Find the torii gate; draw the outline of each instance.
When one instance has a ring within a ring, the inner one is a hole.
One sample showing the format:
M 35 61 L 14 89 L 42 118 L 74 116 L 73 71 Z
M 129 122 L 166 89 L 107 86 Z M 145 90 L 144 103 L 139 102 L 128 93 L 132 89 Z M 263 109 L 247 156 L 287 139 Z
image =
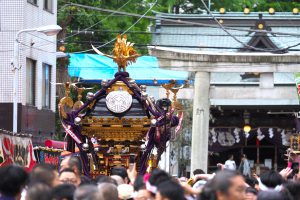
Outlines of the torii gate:
M 248 53 L 232 52 L 220 53 L 216 52 L 194 51 L 160 47 L 149 47 L 149 51 L 150 55 L 157 56 L 160 67 L 180 71 L 186 71 L 195 72 L 194 92 L 193 113 L 192 136 L 191 167 L 191 172 L 195 169 L 200 168 L 207 171 L 208 159 L 209 118 L 210 104 L 209 98 L 210 78 L 210 72 L 255 72 L 264 73 L 285 72 L 300 72 L 300 54 L 298 53 L 277 54 L 267 53 Z

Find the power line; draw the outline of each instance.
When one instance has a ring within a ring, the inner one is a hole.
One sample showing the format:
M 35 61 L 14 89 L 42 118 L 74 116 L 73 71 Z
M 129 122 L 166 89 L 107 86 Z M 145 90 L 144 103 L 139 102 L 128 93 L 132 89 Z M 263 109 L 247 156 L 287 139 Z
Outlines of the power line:
M 186 21 L 170 19 L 165 18 L 161 17 L 153 16 L 144 16 L 143 18 L 147 19 L 158 20 L 169 22 L 173 22 L 179 24 L 183 24 L 200 26 L 207 27 L 216 28 L 220 28 L 220 26 L 218 25 L 214 25 L 196 22 Z M 229 30 L 234 30 L 246 32 L 250 32 L 267 33 L 281 35 L 287 35 L 300 37 L 300 34 L 298 33 L 292 33 L 273 31 L 263 30 L 251 29 L 237 28 L 225 26 L 223 27 Z M 106 12 L 115 12 L 115 11 L 108 9 L 98 8 L 90 6 L 81 5 L 81 4 L 70 3 L 70 5 L 81 7 L 88 9 L 96 10 Z M 116 13 L 128 16 L 139 17 L 143 16 L 139 14 L 120 11 L 116 12 Z
M 294 44 L 296 45 L 289 46 L 285 48 L 276 49 L 268 50 L 261 48 L 254 47 L 243 42 L 229 32 L 215 17 L 209 10 L 207 6 L 204 1 L 205 0 L 201 0 L 201 1 L 203 5 L 207 11 L 208 13 L 219 26 L 220 28 L 230 36 L 236 41 L 249 49 L 259 51 L 267 52 L 282 53 L 286 53 L 288 49 L 295 47 L 299 45 L 300 45 L 300 43 Z
M 201 23 L 197 23 L 186 21 L 177 20 L 167 19 L 159 17 L 145 16 L 146 12 L 145 14 L 141 16 L 140 14 L 131 13 L 120 11 L 116 12 L 109 9 L 97 8 L 90 6 L 81 5 L 81 4 L 70 3 L 70 5 L 81 7 L 89 9 L 102 11 L 107 12 L 114 12 L 119 14 L 123 14 L 129 16 L 133 16 L 140 17 L 139 20 L 142 18 L 155 19 L 159 19 L 163 21 L 171 21 L 173 22 L 186 24 L 193 25 L 200 25 L 215 28 L 220 28 L 235 40 L 249 49 L 260 51 L 272 52 L 277 53 L 286 53 L 288 49 L 298 46 L 300 43 L 286 47 L 286 48 L 277 49 L 275 50 L 273 49 L 269 51 L 265 49 L 253 47 L 241 41 L 230 33 L 228 30 L 251 31 L 249 32 L 253 32 L 270 33 L 281 35 L 289 35 L 300 36 L 300 34 L 288 33 L 284 33 L 265 30 L 257 30 L 247 29 L 249 30 L 238 28 L 226 27 L 226 28 L 221 24 L 219 22 L 212 14 L 208 9 L 205 3 L 201 0 L 201 1 L 208 11 L 208 12 L 212 17 L 214 20 L 218 25 L 219 26 L 206 24 Z M 90 51 L 91 49 L 87 50 L 78 52 L 79 53 Z M 100 48 L 106 45 L 106 44 L 103 45 L 96 48 Z M 112 41 L 108 42 L 109 43 Z
M 29 48 L 30 50 L 31 48 L 34 49 L 48 53 L 56 53 L 56 51 L 52 52 L 51 51 L 47 51 L 43 49 L 36 47 L 28 45 L 24 43 L 20 42 L 19 44 L 23 45 L 24 46 Z
M 208 49 L 226 49 L 239 50 L 244 48 L 237 47 L 233 47 L 217 46 L 200 46 L 202 45 L 197 46 L 193 45 L 189 46 L 185 45 L 164 45 L 156 44 L 158 45 L 150 44 L 143 44 L 135 43 L 135 46 L 142 48 L 147 48 L 148 46 L 152 46 L 169 47 L 187 48 Z M 73 42 L 69 42 L 67 43 L 76 44 L 84 44 L 82 45 L 88 44 L 92 44 L 90 43 L 97 44 L 104 44 L 104 42 L 86 41 L 75 41 Z M 113 45 L 107 45 L 102 48 L 109 48 L 113 47 Z M 300 49 L 292 49 L 289 51 L 300 51 Z M 68 52 L 71 53 L 73 52 Z M 271 48 L 270 50 L 272 50 Z
M 111 13 L 111 14 L 105 17 L 105 18 L 91 26 L 76 33 L 72 35 L 68 36 L 63 39 L 66 39 L 72 37 L 81 33 L 87 30 L 88 30 L 93 27 L 100 23 L 109 17 L 115 14 L 113 13 Z M 56 42 L 53 42 L 46 39 L 38 36 L 34 34 L 30 33 L 27 34 L 29 34 L 36 37 L 46 41 L 48 42 L 56 45 Z M 119 8 L 118 9 L 118 10 L 122 8 L 128 4 L 128 3 L 132 1 L 133 0 L 129 0 Z M 34 48 L 38 49 L 37 47 L 40 47 L 45 45 L 47 44 L 42 44 L 40 45 Z M 61 7 L 63 8 L 67 6 L 66 4 L 65 6 Z
M 84 29 L 83 30 L 76 33 L 72 35 L 66 37 L 63 39 L 66 39 L 74 36 L 80 34 L 80 33 L 90 29 L 95 26 L 102 22 L 108 18 L 113 15 L 119 10 L 126 6 L 128 3 L 132 1 L 133 0 L 128 0 L 127 2 L 120 7 L 114 12 L 113 12 L 109 15 L 107 16 L 103 19 L 92 25 L 91 26 Z
M 150 10 L 152 10 L 152 8 L 156 5 L 157 1 L 158 0 L 155 0 L 150 7 L 144 14 L 139 16 L 139 19 L 128 28 L 122 33 L 122 35 L 126 33 L 128 31 L 134 26 L 142 19 L 143 19 Z M 115 38 L 111 40 L 104 44 L 100 46 L 98 46 L 95 48 L 100 48 L 107 45 L 116 40 Z M 87 52 L 92 50 L 94 49 L 89 49 L 87 50 L 75 52 L 72 53 L 82 53 Z M 121 12 L 119 11 L 113 11 L 116 12 Z M 73 5 L 73 3 L 70 4 Z M 78 5 L 80 5 L 79 3 Z
M 216 34 L 198 33 L 180 33 L 162 32 L 157 33 L 159 32 L 140 31 L 129 31 L 126 33 L 139 34 L 145 34 L 162 35 L 184 35 L 207 36 L 228 36 L 228 34 L 222 34 L 218 33 Z M 91 32 L 95 32 L 112 33 L 120 33 L 123 31 L 119 30 L 112 31 L 110 30 L 99 30 L 95 29 L 97 30 L 90 30 Z M 280 37 L 292 37 L 294 38 L 296 36 L 286 35 L 279 36 L 269 35 L 271 36 L 264 35 L 260 35 L 260 37 L 275 37 L 273 38 Z M 238 37 L 251 37 L 251 36 L 243 34 L 231 34 Z

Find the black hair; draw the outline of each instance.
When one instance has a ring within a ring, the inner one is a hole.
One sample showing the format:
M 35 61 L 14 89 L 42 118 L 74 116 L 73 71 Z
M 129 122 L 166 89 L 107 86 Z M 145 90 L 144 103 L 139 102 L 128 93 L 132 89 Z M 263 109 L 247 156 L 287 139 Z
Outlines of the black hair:
M 171 176 L 170 178 L 169 174 L 162 170 L 156 169 L 154 169 L 150 175 L 149 180 L 148 180 L 151 185 L 157 186 L 161 183 L 168 180 L 171 180 Z
M 102 183 L 98 185 L 98 189 L 100 193 L 102 198 L 100 199 L 103 200 L 119 200 L 118 195 L 118 193 L 117 186 L 114 185 L 110 183 Z
M 71 172 L 75 174 L 76 174 L 74 170 L 75 169 L 70 168 L 66 168 L 64 169 L 61 171 L 60 172 L 61 175 L 63 172 Z
M 81 186 L 76 189 L 74 195 L 74 200 L 90 200 L 101 199 L 101 195 L 97 187 L 98 186 L 90 185 L 83 185 L 85 186 Z
M 271 188 L 275 188 L 277 185 L 281 185 L 284 181 L 284 180 L 281 175 L 277 172 L 273 170 L 269 170 L 265 172 L 260 175 L 260 179 L 262 183 L 266 186 Z
M 147 188 L 145 186 L 145 185 L 144 181 L 143 176 L 139 175 L 140 176 L 137 176 L 134 182 L 133 186 L 135 191 L 139 191 L 139 190 Z
M 73 200 L 73 195 L 77 187 L 72 184 L 61 184 L 53 188 L 52 193 L 52 199 L 55 200 Z
M 95 178 L 94 182 L 97 184 L 104 183 L 111 183 L 115 185 L 116 186 L 118 185 L 116 180 L 108 176 L 104 175 L 99 175 Z
M 300 199 L 300 182 L 289 182 L 284 185 L 285 191 L 286 189 L 295 200 L 296 200 Z
M 79 186 L 85 185 L 89 185 L 94 184 L 94 183 L 90 177 L 83 175 L 81 175 L 80 178 L 80 185 Z
M 128 174 L 126 169 L 123 167 L 113 167 L 111 170 L 111 175 L 117 175 L 121 177 L 122 177 L 122 179 L 128 178 Z
M 231 179 L 237 176 L 241 176 L 237 171 L 229 170 L 223 170 L 225 171 L 220 171 L 215 175 L 213 179 L 210 180 L 203 186 L 202 191 L 198 197 L 198 200 L 213 200 L 217 199 L 216 192 L 218 191 L 222 193 L 227 194 L 230 187 L 231 187 L 232 183 Z
M 31 200 L 51 200 L 51 191 L 52 191 L 50 186 L 43 183 L 35 183 L 35 184 L 28 188 L 26 195 L 26 199 Z
M 0 168 L 0 192 L 2 195 L 9 196 L 15 196 L 20 193 L 23 187 L 24 187 L 28 180 L 28 175 L 26 171 L 21 167 L 16 165 L 9 165 Z
M 56 173 L 56 169 L 54 165 L 46 164 L 36 164 L 30 174 L 30 185 L 32 185 L 36 183 L 42 183 L 47 185 L 51 187 L 55 176 L 54 177 L 54 173 Z
M 196 169 L 193 171 L 193 175 L 201 174 L 205 174 L 205 172 L 201 169 Z
M 291 200 L 287 195 L 286 193 L 275 191 L 260 191 L 257 196 L 257 200 Z
M 177 182 L 170 180 L 166 180 L 168 181 L 161 182 L 158 186 L 158 191 L 161 195 L 161 196 L 169 199 L 170 200 L 185 200 L 184 193 L 184 191 L 182 187 Z
M 79 173 L 82 173 L 82 164 L 80 158 L 77 156 L 71 156 L 69 160 L 68 161 L 68 167 L 73 169 L 75 166 L 79 171 Z
M 258 183 L 257 179 L 256 179 L 252 177 L 244 176 L 245 181 L 249 186 L 254 188 L 257 183 L 258 185 Z
M 254 188 L 252 187 L 247 187 L 245 192 L 248 193 L 253 193 L 251 194 L 257 195 L 258 191 Z

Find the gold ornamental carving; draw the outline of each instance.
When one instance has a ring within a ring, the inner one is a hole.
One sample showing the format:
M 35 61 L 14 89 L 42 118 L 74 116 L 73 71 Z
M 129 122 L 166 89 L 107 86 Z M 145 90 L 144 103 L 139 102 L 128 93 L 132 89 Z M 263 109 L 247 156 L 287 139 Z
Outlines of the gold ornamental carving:
M 59 114 L 65 119 L 67 119 L 67 112 L 68 112 L 72 111 L 73 105 L 73 101 L 71 97 L 69 96 L 70 92 L 70 84 L 71 83 L 67 82 L 65 84 L 65 97 L 62 98 L 59 103 Z
M 114 47 L 112 51 L 112 55 L 105 54 L 100 51 L 92 45 L 93 50 L 98 54 L 101 55 L 103 55 L 112 59 L 113 59 L 114 62 L 118 64 L 118 70 L 119 72 L 123 71 L 125 72 L 128 65 L 135 62 L 138 56 L 139 57 L 140 56 L 135 50 L 133 47 L 134 43 L 131 43 L 127 41 L 127 36 L 125 35 L 124 34 L 122 38 L 120 34 L 119 34 L 114 45 Z
M 82 97 L 82 93 L 84 90 L 84 88 L 77 88 L 77 94 L 78 92 L 77 101 L 74 103 L 73 108 L 75 110 L 76 110 L 80 108 L 80 107 L 84 105 L 85 104 L 81 101 Z

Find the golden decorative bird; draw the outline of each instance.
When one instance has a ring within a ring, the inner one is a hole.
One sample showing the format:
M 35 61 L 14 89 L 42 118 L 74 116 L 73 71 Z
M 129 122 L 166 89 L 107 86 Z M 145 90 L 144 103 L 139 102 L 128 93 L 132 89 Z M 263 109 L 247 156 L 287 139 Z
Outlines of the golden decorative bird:
M 123 71 L 126 71 L 126 66 L 128 66 L 130 64 L 135 62 L 138 56 L 139 57 L 140 56 L 135 50 L 133 47 L 134 43 L 127 42 L 127 36 L 125 35 L 124 34 L 123 39 L 120 34 L 119 34 L 113 48 L 112 53 L 113 55 L 104 54 L 92 45 L 93 50 L 97 53 L 97 54 L 106 56 L 107 57 L 112 58 L 114 62 L 118 64 L 118 69 L 119 73 L 123 68 Z

